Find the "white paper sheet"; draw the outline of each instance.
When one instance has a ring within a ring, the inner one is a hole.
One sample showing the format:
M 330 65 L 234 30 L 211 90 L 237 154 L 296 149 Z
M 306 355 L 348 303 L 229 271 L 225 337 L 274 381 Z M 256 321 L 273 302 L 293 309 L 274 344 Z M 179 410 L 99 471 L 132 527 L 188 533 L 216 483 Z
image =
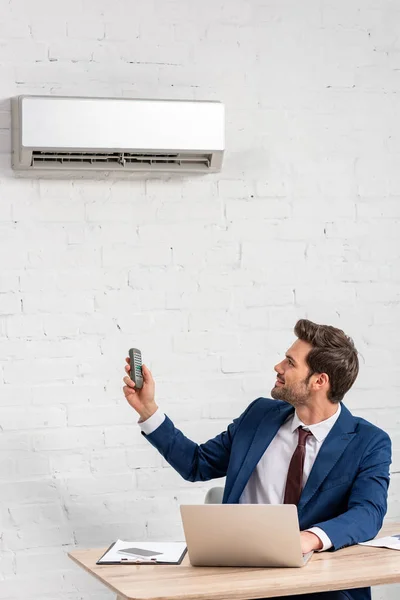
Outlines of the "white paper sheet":
M 100 564 L 109 562 L 118 563 L 139 563 L 144 562 L 167 563 L 178 563 L 186 548 L 186 542 L 129 542 L 118 539 L 112 547 L 104 554 L 98 562 Z M 138 554 L 124 554 L 122 551 L 127 549 L 130 548 L 138 550 Z M 149 556 L 141 556 L 139 550 L 146 550 L 155 553 Z
M 378 547 L 383 547 L 398 550 L 400 550 L 400 535 L 396 535 L 388 536 L 361 543 L 358 545 L 364 545 Z

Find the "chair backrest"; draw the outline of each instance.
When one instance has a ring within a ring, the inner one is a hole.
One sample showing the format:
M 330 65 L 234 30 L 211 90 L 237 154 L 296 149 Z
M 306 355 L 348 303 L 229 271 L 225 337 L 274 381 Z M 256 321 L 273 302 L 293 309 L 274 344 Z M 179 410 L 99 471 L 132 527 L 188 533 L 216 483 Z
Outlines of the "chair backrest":
M 224 488 L 222 487 L 213 487 L 208 490 L 204 501 L 205 504 L 221 504 L 222 502 L 224 492 Z

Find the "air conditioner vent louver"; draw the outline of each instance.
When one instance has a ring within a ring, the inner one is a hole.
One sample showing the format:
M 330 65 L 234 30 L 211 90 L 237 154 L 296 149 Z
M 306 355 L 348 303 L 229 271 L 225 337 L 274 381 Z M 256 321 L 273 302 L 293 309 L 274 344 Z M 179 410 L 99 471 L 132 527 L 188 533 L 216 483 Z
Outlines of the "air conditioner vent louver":
M 176 153 L 157 154 L 151 153 L 140 153 L 118 152 L 109 153 L 83 152 L 56 152 L 32 151 L 32 166 L 39 166 L 45 164 L 49 166 L 58 166 L 71 164 L 75 167 L 81 165 L 87 168 L 94 167 L 100 164 L 105 167 L 110 164 L 110 168 L 125 168 L 147 165 L 150 167 L 154 165 L 167 165 L 179 167 L 186 165 L 190 165 L 207 168 L 210 168 L 211 162 L 211 154 L 195 155 Z

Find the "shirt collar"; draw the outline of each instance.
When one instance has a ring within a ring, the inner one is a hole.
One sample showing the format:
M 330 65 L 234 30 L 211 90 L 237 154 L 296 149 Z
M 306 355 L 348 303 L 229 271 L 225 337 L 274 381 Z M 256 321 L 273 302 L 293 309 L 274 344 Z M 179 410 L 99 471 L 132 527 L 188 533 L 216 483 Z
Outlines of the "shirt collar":
M 341 405 L 342 404 L 338 403 L 338 408 L 335 414 L 327 419 L 315 424 L 309 425 L 305 425 L 299 418 L 296 411 L 294 414 L 291 426 L 292 434 L 298 427 L 302 427 L 310 431 L 315 438 L 320 442 L 323 442 L 328 435 L 334 425 L 339 417 L 341 412 Z

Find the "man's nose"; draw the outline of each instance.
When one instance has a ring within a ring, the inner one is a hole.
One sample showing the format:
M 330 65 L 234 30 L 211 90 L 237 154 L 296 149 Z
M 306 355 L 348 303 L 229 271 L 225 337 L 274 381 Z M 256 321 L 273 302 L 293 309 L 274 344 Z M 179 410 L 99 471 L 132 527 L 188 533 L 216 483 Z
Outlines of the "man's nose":
M 275 365 L 274 369 L 278 374 L 283 372 L 282 367 L 282 362 Z

